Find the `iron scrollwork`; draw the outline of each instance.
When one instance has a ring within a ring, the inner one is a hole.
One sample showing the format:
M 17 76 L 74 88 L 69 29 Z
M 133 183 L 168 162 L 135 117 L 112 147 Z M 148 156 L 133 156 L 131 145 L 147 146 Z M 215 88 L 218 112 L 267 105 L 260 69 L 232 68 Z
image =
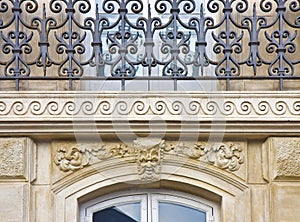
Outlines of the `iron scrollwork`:
M 253 79 L 259 73 L 263 73 L 265 78 L 276 77 L 280 79 L 293 77 L 297 76 L 296 69 L 300 63 L 299 53 L 297 51 L 299 36 L 297 32 L 300 28 L 300 2 L 293 0 L 261 0 L 251 4 L 246 0 L 239 1 L 231 0 L 209 0 L 205 3 L 199 3 L 194 0 L 158 0 L 146 6 L 142 0 L 108 0 L 98 1 L 99 5 L 89 0 L 52 0 L 41 5 L 37 0 L 0 0 L 0 22 L 1 56 L 0 67 L 3 71 L 2 78 L 9 78 L 18 80 L 24 77 L 28 79 L 38 76 L 37 70 L 41 69 L 44 79 L 53 75 L 53 68 L 57 68 L 56 78 L 75 79 L 83 78 L 94 69 L 96 74 L 100 79 L 106 78 L 122 80 L 140 75 L 150 78 L 154 72 L 156 76 L 172 78 L 201 77 L 205 74 L 206 67 L 214 67 L 216 79 L 237 79 L 244 75 L 242 71 L 244 66 L 253 68 Z M 196 67 L 198 72 L 190 72 Z M 141 74 L 139 70 L 148 70 Z
M 4 75 L 9 76 L 17 77 L 22 76 L 30 76 L 31 70 L 29 64 L 24 55 L 32 53 L 32 46 L 30 43 L 33 37 L 33 32 L 26 32 L 22 30 L 21 26 L 30 27 L 26 20 L 22 17 L 23 13 L 22 13 L 25 9 L 25 12 L 30 14 L 35 13 L 38 9 L 38 4 L 36 0 L 31 1 L 27 0 L 22 0 L 18 1 L 11 1 L 12 6 L 7 2 L 1 2 L 1 13 L 6 13 L 10 7 L 13 14 L 10 19 L 6 24 L 2 19 L 0 23 L 1 24 L 0 28 L 5 29 L 9 27 L 13 27 L 11 31 L 6 34 L 1 30 L 1 37 L 4 43 L 2 46 L 2 52 L 10 57 L 8 61 L 0 61 L 5 66 L 4 71 Z

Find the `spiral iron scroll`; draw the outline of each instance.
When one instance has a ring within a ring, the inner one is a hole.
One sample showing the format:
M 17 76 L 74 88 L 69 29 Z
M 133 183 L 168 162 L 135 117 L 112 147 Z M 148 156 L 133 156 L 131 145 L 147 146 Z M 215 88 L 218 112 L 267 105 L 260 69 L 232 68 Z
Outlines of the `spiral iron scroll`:
M 230 0 L 209 0 L 198 8 L 196 0 L 156 0 L 154 4 L 150 6 L 144 5 L 143 0 L 103 0 L 95 7 L 90 0 L 52 0 L 42 5 L 36 0 L 0 0 L 0 31 L 2 59 L 0 65 L 3 69 L 3 76 L 12 78 L 31 77 L 37 74 L 31 71 L 41 67 L 44 78 L 48 76 L 50 68 L 57 67 L 57 77 L 77 78 L 85 75 L 85 67 L 96 67 L 96 73 L 103 77 L 120 78 L 135 77 L 139 67 L 147 67 L 149 77 L 154 67 L 158 67 L 157 71 L 159 76 L 179 77 L 194 76 L 190 71 L 190 67 L 199 67 L 199 72 L 195 75 L 202 76 L 206 67 L 214 66 L 216 78 L 229 78 L 241 76 L 241 70 L 243 66 L 253 67 L 253 77 L 258 73 L 259 67 L 265 66 L 267 71 L 266 76 L 285 78 L 297 75 L 295 66 L 300 64 L 300 55 L 297 51 L 299 35 L 297 32 L 300 28 L 300 2 L 295 0 L 284 1 L 280 0 L 262 0 L 252 4 L 245 0 L 240 1 Z M 99 71 L 105 67 L 111 67 L 111 71 L 107 73 Z M 262 37 L 266 41 L 266 45 L 261 44 Z M 154 9 L 156 17 L 151 16 Z M 289 13 L 295 16 L 290 19 Z M 237 19 L 237 14 L 242 16 Z M 95 16 L 91 16 L 92 10 Z

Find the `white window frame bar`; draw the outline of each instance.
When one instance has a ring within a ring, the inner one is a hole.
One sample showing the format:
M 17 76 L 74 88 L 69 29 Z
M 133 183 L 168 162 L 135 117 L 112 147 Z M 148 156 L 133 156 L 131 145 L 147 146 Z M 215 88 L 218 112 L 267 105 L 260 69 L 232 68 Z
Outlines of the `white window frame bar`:
M 93 216 L 94 213 L 109 207 L 114 206 L 133 203 L 140 202 L 141 204 L 141 222 L 158 222 L 158 206 L 159 202 L 172 203 L 192 208 L 206 213 L 206 222 L 218 222 L 219 214 L 218 209 L 218 205 L 215 203 L 197 196 L 191 195 L 184 193 L 175 191 L 159 190 L 140 190 L 142 191 L 119 192 L 101 197 L 97 198 L 85 203 L 80 206 L 80 222 L 92 222 Z

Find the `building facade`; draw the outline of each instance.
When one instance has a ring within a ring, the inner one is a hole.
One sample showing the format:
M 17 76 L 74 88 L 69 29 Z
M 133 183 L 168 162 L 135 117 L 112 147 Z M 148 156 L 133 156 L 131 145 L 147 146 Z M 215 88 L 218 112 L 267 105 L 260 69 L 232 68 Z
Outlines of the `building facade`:
M 165 0 L 153 2 L 113 0 L 95 2 L 86 0 L 56 0 L 46 1 L 24 0 L 1 0 L 0 5 L 1 52 L 0 75 L 0 221 L 27 222 L 39 221 L 52 222 L 142 221 L 159 222 L 177 221 L 200 222 L 254 221 L 259 222 L 300 222 L 300 107 L 299 81 L 300 53 L 299 22 L 300 1 L 231 1 L 227 0 L 198 2 L 191 0 Z

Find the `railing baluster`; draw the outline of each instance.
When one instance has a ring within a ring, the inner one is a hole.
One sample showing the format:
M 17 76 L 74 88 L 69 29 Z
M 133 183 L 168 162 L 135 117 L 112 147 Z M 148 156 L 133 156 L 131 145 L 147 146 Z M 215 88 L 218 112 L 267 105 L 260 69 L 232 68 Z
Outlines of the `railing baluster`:
M 45 3 L 44 2 L 42 11 L 43 9 L 42 17 L 38 17 L 36 16 L 32 19 L 31 23 L 31 27 L 34 29 L 38 30 L 40 38 L 39 39 L 38 45 L 40 49 L 39 57 L 35 60 L 35 64 L 39 67 L 42 67 L 43 69 L 44 76 L 48 75 L 47 74 L 47 68 L 55 64 L 50 57 L 49 52 L 49 48 L 50 44 L 48 40 L 48 38 L 50 30 L 56 28 L 57 24 L 55 18 L 51 17 L 47 17 L 47 11 Z

